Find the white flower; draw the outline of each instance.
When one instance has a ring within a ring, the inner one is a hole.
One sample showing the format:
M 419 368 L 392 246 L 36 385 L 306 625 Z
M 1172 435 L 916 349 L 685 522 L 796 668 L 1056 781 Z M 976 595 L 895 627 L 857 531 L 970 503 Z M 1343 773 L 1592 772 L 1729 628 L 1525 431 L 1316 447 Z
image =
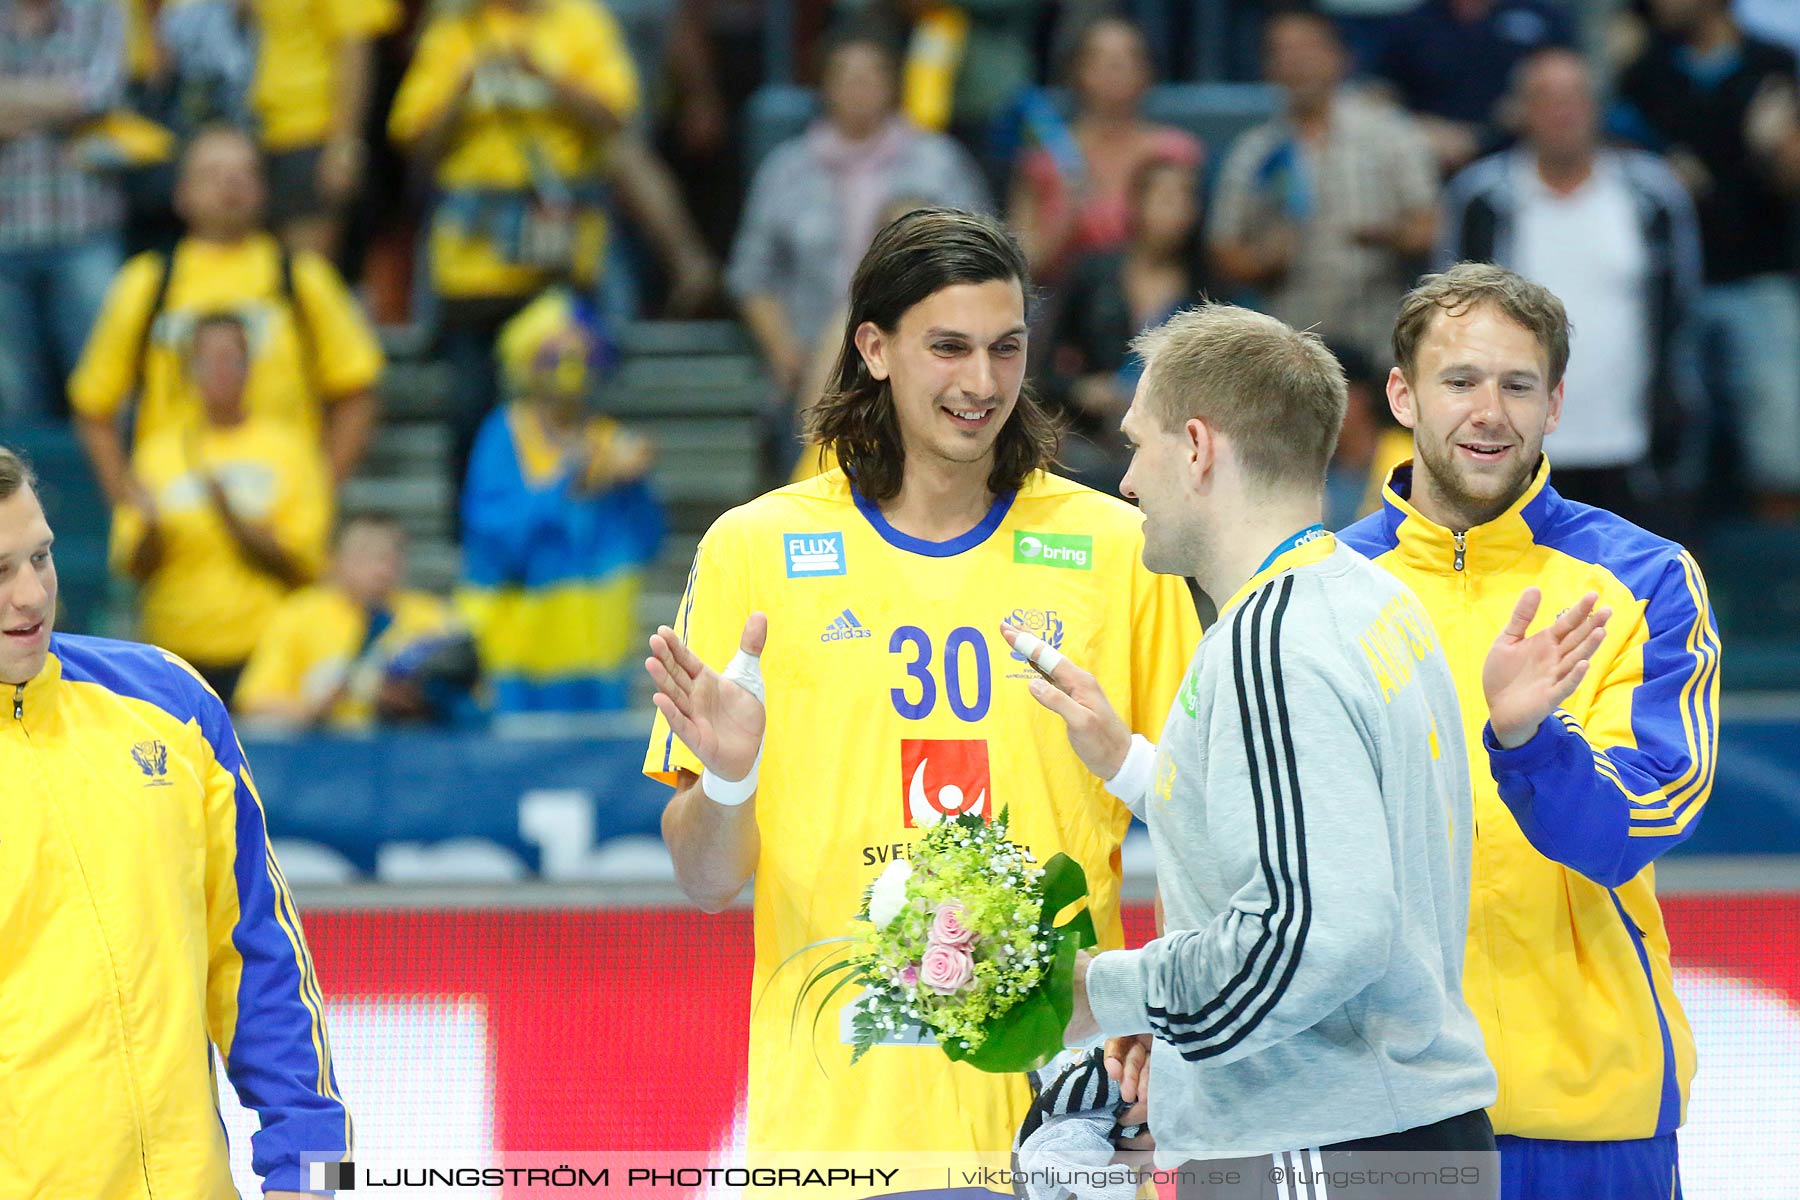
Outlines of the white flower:
M 891 862 L 874 883 L 869 900 L 869 914 L 871 922 L 879 929 L 886 929 L 899 914 L 906 903 L 906 886 L 914 870 L 909 860 L 901 858 Z

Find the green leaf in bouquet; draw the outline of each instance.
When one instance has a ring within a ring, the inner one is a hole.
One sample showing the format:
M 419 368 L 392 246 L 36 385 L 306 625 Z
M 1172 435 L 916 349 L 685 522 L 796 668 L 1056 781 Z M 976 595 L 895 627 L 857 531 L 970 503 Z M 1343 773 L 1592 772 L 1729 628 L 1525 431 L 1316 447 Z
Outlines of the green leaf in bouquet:
M 1071 905 L 1087 899 L 1088 891 L 1084 870 L 1078 862 L 1060 851 L 1046 863 L 1042 880 L 1043 900 L 1041 923 L 1046 930 L 1057 927 L 1055 918 Z M 1091 917 L 1087 924 L 1091 931 Z
M 778 975 L 793 962 L 809 952 L 828 945 L 852 943 L 859 939 L 854 935 L 843 935 L 836 937 L 828 938 L 806 944 L 789 955 L 772 970 L 762 992 L 753 1007 L 753 1019 L 760 1010 L 761 1004 L 770 991 L 770 986 Z
M 956 1040 L 946 1040 L 941 1044 L 947 1056 L 989 1073 L 1018 1073 L 1041 1069 L 1063 1048 L 1064 1034 L 1073 1011 L 1073 972 L 1080 934 L 1060 928 L 1049 935 L 1057 942 L 1048 970 L 1040 984 L 1012 1008 L 986 1025 L 987 1036 L 977 1048 L 965 1049 Z
M 865 982 L 862 978 L 854 974 L 849 974 L 838 980 L 821 1000 L 818 1008 L 815 1012 L 813 1023 L 809 1032 L 809 1042 L 812 1047 L 816 1062 L 823 1074 L 829 1075 L 817 1048 L 818 1025 L 833 998 L 847 987 Z
M 833 974 L 853 969 L 861 965 L 860 961 L 854 957 L 844 957 L 814 968 L 805 981 L 799 994 L 796 998 L 790 1022 L 790 1038 L 793 1036 L 807 996 L 819 984 Z
M 850 1061 L 853 1066 L 880 1038 L 881 1033 L 875 1013 L 867 1007 L 859 1007 L 853 1018 L 853 1050 Z

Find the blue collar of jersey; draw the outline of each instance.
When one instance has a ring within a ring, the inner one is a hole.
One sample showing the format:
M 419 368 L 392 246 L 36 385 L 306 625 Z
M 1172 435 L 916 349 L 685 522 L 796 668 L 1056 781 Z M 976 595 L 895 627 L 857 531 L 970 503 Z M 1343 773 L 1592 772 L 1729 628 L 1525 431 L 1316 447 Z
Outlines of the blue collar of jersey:
M 1260 574 L 1286 552 L 1326 534 L 1327 530 L 1323 524 L 1315 523 L 1291 535 L 1272 550 L 1252 575 Z
M 981 545 L 996 531 L 1005 518 L 1016 496 L 1016 491 L 1008 491 L 998 495 L 984 517 L 971 529 L 957 537 L 942 541 L 933 541 L 912 536 L 894 528 L 881 512 L 878 506 L 852 487 L 854 504 L 882 539 L 897 549 L 929 557 L 945 558 L 954 556 Z

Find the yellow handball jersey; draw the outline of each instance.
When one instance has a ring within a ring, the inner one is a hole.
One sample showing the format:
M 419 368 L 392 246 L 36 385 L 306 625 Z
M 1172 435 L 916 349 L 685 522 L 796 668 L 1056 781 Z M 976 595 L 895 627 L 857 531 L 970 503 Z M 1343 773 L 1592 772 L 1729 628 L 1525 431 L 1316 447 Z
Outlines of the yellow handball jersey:
M 916 839 L 929 813 L 1010 812 L 1012 833 L 1042 861 L 1064 851 L 1083 864 L 1102 945 L 1119 947 L 1120 848 L 1130 817 L 1070 750 L 1062 721 L 1028 695 L 1029 667 L 1005 643 L 998 628 L 1005 619 L 1034 631 L 1094 674 L 1134 731 L 1158 732 L 1201 629 L 1183 580 L 1151 574 L 1142 564 L 1142 517 L 1134 507 L 1058 477 L 1036 472 L 1018 493 L 1000 497 L 977 527 L 950 542 L 928 542 L 902 534 L 833 470 L 725 513 L 702 540 L 674 628 L 705 661 L 721 669 L 735 653 L 747 614 L 765 611 L 770 629 L 762 661 L 769 714 L 755 804 L 761 844 L 754 889 L 755 960 L 750 1035 L 748 1141 L 751 1152 L 993 1152 L 1007 1149 L 1030 1099 L 1024 1076 L 990 1075 L 948 1060 L 933 1046 L 877 1046 L 852 1068 L 838 1029 L 842 992 L 809 1037 L 811 1012 L 790 1037 L 790 1019 L 811 955 L 772 976 L 776 966 L 808 943 L 848 933 L 868 882 Z M 645 772 L 667 783 L 702 766 L 658 717 L 647 752 Z

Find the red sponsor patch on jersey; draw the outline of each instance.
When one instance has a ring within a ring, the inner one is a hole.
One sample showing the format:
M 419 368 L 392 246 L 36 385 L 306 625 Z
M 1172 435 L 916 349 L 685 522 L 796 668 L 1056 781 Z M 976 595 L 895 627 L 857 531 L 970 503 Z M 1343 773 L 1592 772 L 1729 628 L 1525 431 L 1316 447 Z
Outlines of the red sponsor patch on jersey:
M 907 739 L 901 742 L 903 817 L 905 828 L 925 828 L 945 818 L 974 813 L 987 821 L 993 814 L 987 744 L 984 739 L 934 740 Z

